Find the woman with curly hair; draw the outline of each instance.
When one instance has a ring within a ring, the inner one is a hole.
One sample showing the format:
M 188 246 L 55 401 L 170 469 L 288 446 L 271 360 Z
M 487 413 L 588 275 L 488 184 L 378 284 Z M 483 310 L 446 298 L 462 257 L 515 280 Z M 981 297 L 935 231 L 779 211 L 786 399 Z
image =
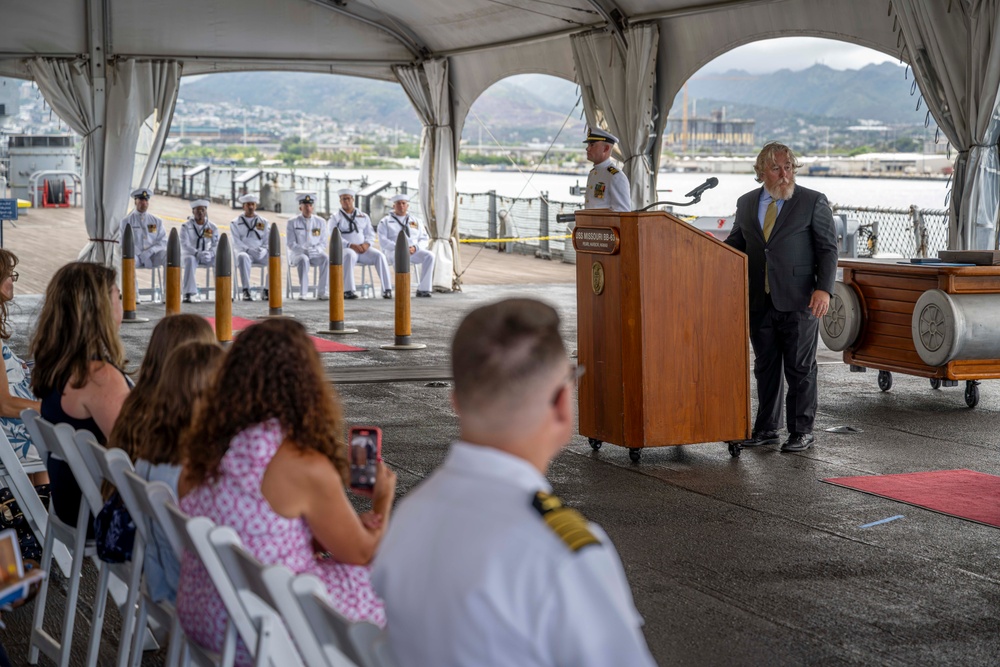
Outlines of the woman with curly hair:
M 76 429 L 89 429 L 103 445 L 112 430 L 129 390 L 123 368 L 125 361 L 124 350 L 118 332 L 122 317 L 122 303 L 115 270 L 98 264 L 75 262 L 63 266 L 55 273 L 46 290 L 45 299 L 30 348 L 35 360 L 31 383 L 33 393 L 41 399 L 40 415 L 54 424 L 66 423 Z M 70 525 L 76 524 L 81 493 L 69 466 L 57 456 L 49 454 L 48 469 L 51 481 L 51 499 L 58 517 Z
M 9 303 L 14 297 L 14 285 L 18 278 L 18 273 L 14 270 L 18 263 L 18 257 L 8 250 L 0 249 L 0 344 L 6 372 L 0 376 L 0 427 L 20 458 L 37 457 L 26 428 L 19 416 L 22 410 L 30 408 L 38 410 L 40 405 L 31 390 L 29 367 L 9 348 L 8 341 L 13 333 L 9 327 L 8 311 Z M 33 482 L 41 485 L 47 481 L 37 475 Z M 47 477 L 43 472 L 41 476 Z
M 248 551 L 265 564 L 284 564 L 296 573 L 313 573 L 325 582 L 332 604 L 351 621 L 363 620 L 385 625 L 384 611 L 370 584 L 368 567 L 387 524 L 396 486 L 396 475 L 380 462 L 373 494 L 373 512 L 358 516 L 345 494 L 349 470 L 341 413 L 334 390 L 325 378 L 319 358 L 302 325 L 287 319 L 272 319 L 247 328 L 233 343 L 192 427 L 181 439 L 185 462 L 179 485 L 180 507 L 191 516 L 204 516 L 236 530 Z M 197 642 L 214 651 L 222 647 L 227 615 L 206 571 L 194 557 L 187 553 L 182 560 L 176 607 L 183 629 Z M 238 653 L 238 664 L 251 664 L 243 646 Z M 317 559 L 314 543 L 329 554 L 329 558 Z
M 144 433 L 144 437 L 132 442 L 131 454 L 135 460 L 135 472 L 148 481 L 161 481 L 170 486 L 176 497 L 182 459 L 179 443 L 183 432 L 190 426 L 222 363 L 224 351 L 212 338 L 211 342 L 197 341 L 182 344 L 167 355 L 158 383 L 149 392 L 150 402 L 134 415 L 134 431 Z M 175 601 L 179 574 L 179 565 L 169 542 L 158 526 L 153 525 L 153 542 L 145 547 L 144 576 L 151 595 L 155 601 Z M 126 418 L 124 408 L 118 424 Z M 118 432 L 117 424 L 114 433 Z
M 202 317 L 191 314 L 175 314 L 163 318 L 154 328 L 141 365 L 136 383 L 122 406 L 120 414 L 108 439 L 108 448 L 122 448 L 134 462 L 137 458 L 136 451 L 144 439 L 150 437 L 150 432 L 143 422 L 150 406 L 155 400 L 160 378 L 164 371 L 168 354 L 188 342 L 197 342 L 217 345 L 216 337 L 210 324 Z M 176 493 L 176 482 L 172 485 Z

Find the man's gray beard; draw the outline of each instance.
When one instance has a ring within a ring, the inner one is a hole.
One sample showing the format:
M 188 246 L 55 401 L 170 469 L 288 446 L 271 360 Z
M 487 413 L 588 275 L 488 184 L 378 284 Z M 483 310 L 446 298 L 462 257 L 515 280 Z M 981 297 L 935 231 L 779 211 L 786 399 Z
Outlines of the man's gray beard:
M 776 200 L 786 200 L 790 199 L 794 191 L 795 185 L 794 176 L 786 186 L 778 186 L 778 189 L 773 190 L 765 185 L 765 189 L 772 198 Z

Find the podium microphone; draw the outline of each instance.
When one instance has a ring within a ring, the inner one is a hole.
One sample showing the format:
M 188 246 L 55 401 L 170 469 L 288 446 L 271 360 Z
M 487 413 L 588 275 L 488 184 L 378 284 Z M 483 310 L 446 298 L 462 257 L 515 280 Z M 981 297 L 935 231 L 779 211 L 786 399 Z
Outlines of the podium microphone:
M 717 186 L 719 181 L 716 177 L 710 177 L 703 183 L 684 195 L 686 198 L 700 198 L 704 192 Z

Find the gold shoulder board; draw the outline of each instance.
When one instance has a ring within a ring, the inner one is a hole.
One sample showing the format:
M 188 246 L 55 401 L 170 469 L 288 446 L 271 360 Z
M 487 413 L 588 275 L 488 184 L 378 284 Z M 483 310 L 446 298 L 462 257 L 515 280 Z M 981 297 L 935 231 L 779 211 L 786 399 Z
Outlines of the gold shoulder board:
M 619 170 L 610 164 L 607 168 L 607 169 L 609 173 L 614 174 L 618 173 Z
M 599 545 L 600 541 L 591 532 L 587 521 L 583 515 L 576 510 L 563 506 L 559 498 L 551 494 L 538 492 L 531 503 L 548 525 L 572 551 L 576 552 L 590 545 Z

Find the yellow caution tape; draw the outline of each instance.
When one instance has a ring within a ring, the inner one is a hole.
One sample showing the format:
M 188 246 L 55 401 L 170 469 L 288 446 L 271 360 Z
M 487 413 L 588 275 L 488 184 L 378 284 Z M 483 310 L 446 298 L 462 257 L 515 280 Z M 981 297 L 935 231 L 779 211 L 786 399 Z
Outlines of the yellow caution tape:
M 559 240 L 571 238 L 572 235 L 568 234 L 564 235 L 545 236 L 529 237 L 504 238 L 492 239 L 460 239 L 459 243 L 495 243 L 518 242 L 530 241 L 553 240 Z

